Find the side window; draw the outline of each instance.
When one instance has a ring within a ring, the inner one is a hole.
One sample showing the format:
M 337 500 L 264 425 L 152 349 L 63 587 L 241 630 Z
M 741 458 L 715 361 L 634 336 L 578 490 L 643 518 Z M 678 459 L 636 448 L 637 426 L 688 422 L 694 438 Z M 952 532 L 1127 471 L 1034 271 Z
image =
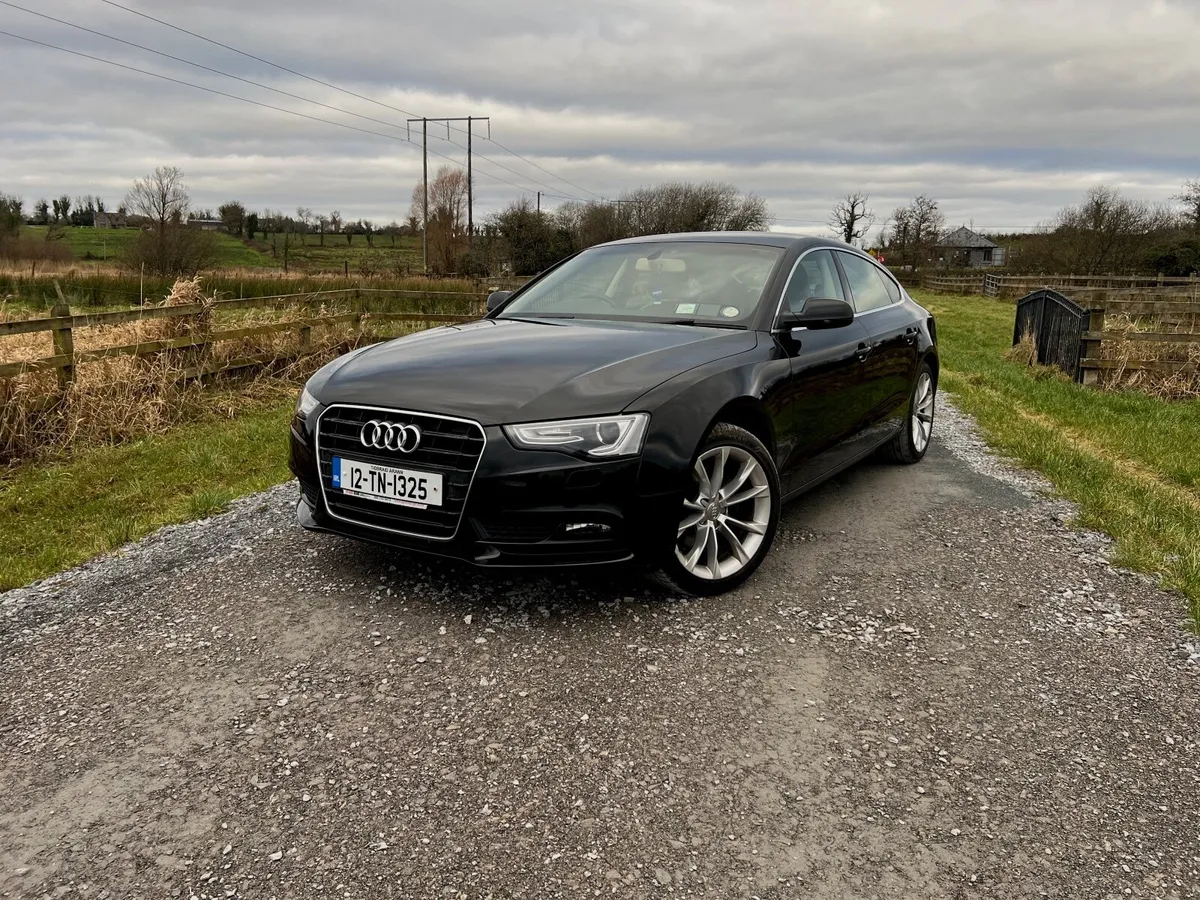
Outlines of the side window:
M 898 303 L 901 299 L 901 292 L 897 283 L 888 274 L 880 272 L 881 276 L 892 303 Z
M 887 280 L 873 264 L 862 258 L 846 253 L 840 253 L 840 260 L 852 293 L 856 312 L 861 313 L 887 306 L 895 302 L 888 288 Z M 895 299 L 899 299 L 898 292 Z
M 792 312 L 800 312 L 805 301 L 812 297 L 846 300 L 831 251 L 825 250 L 817 250 L 809 253 L 799 260 L 794 268 L 785 291 L 785 309 Z

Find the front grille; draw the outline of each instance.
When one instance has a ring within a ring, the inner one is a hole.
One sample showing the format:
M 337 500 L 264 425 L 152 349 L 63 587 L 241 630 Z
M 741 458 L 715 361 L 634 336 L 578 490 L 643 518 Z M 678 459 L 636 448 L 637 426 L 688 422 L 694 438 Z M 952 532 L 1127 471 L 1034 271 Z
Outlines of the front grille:
M 322 489 L 330 514 L 354 523 L 411 535 L 447 540 L 455 535 L 464 510 L 467 497 L 485 442 L 483 430 L 477 423 L 429 414 L 341 405 L 333 405 L 322 413 L 317 426 L 317 443 Z M 332 459 L 335 455 L 391 466 L 443 474 L 443 505 L 421 510 L 346 495 L 332 486 Z M 398 425 L 416 424 L 423 432 L 418 450 L 408 454 L 364 447 L 359 439 L 363 423 L 372 420 L 386 420 Z

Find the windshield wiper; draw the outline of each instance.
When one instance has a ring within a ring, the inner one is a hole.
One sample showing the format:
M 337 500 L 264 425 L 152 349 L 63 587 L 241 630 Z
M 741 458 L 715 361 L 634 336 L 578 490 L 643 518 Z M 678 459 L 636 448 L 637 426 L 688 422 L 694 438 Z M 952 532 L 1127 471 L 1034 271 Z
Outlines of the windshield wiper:
M 700 320 L 694 319 L 661 319 L 649 320 L 657 323 L 690 326 L 719 328 L 733 330 L 746 330 L 747 326 L 739 324 L 715 321 Z

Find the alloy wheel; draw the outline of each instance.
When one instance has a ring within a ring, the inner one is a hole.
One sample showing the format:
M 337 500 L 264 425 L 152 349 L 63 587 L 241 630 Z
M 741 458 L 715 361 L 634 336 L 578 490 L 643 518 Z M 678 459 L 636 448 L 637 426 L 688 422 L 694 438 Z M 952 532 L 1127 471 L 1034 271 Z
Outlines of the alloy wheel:
M 761 547 L 770 524 L 772 502 L 770 481 L 765 470 L 752 453 L 739 446 L 719 446 L 700 454 L 692 470 L 697 487 L 696 497 L 684 501 L 684 515 L 678 526 L 675 552 L 679 563 L 693 576 L 707 580 L 723 579 L 735 575 L 753 560 Z
M 920 454 L 924 452 L 931 438 L 934 410 L 934 390 L 931 376 L 928 371 L 922 371 L 915 390 L 912 410 L 912 440 L 914 449 Z

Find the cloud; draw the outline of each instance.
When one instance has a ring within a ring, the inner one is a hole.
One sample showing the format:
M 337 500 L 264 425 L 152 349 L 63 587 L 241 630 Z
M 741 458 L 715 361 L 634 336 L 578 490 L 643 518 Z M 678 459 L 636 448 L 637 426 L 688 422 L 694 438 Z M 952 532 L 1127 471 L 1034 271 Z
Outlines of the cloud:
M 527 0 L 445 0 L 437 4 L 396 4 L 387 0 L 187 3 L 122 0 L 133 7 L 385 104 L 373 104 L 107 6 L 82 0 L 23 0 L 30 8 L 344 110 L 335 111 L 212 74 L 1 6 L 0 28 L 226 93 L 370 132 L 354 131 L 0 37 L 10 88 L 0 96 L 0 188 L 28 197 L 96 192 L 115 202 L 134 178 L 165 162 L 183 167 L 196 203 L 209 207 L 236 196 L 251 207 L 335 209 L 350 217 L 403 218 L 421 170 L 420 139 L 405 122 L 414 115 L 490 115 L 491 136 L 538 167 L 485 139 L 488 125 L 479 125 L 475 143 L 479 215 L 540 189 L 547 207 L 567 196 L 609 195 L 665 178 L 719 178 L 764 195 L 780 225 L 819 230 L 838 195 L 867 189 L 880 216 L 921 191 L 939 199 L 949 221 L 1008 227 L 1036 224 L 1098 182 L 1115 183 L 1136 196 L 1162 201 L 1197 173 L 1194 149 L 1200 142 L 1200 55 L 1194 52 L 1200 5 L 1190 2 L 1107 0 L 911 0 L 905 3 L 798 3 L 793 0 L 611 0 L 593 5 Z M 431 125 L 430 149 L 463 163 L 466 153 Z

